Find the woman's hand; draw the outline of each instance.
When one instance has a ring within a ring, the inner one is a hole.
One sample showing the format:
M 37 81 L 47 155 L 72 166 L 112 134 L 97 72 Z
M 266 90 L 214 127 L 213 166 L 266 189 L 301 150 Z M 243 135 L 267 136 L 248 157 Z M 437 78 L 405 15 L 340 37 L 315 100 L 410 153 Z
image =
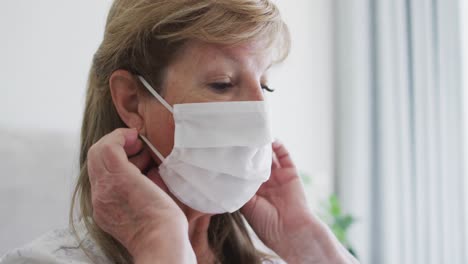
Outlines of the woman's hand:
M 358 263 L 338 241 L 324 224 L 312 214 L 307 205 L 305 194 L 295 167 L 285 147 L 280 142 L 273 142 L 274 157 L 270 179 L 261 186 L 257 193 L 242 209 L 243 214 L 261 240 L 281 257 L 289 263 Z
M 143 175 L 141 171 L 146 171 L 151 163 L 151 157 L 148 151 L 143 148 L 142 141 L 138 139 L 138 132 L 134 129 L 122 129 L 116 130 L 105 136 L 89 149 L 87 163 L 92 193 L 93 219 L 101 228 L 122 243 L 134 258 L 135 263 L 143 263 L 150 262 L 156 259 L 162 263 L 196 263 L 196 258 L 188 238 L 188 225 L 186 217 L 173 200 L 160 188 L 162 181 L 155 168 L 148 171 L 147 176 Z

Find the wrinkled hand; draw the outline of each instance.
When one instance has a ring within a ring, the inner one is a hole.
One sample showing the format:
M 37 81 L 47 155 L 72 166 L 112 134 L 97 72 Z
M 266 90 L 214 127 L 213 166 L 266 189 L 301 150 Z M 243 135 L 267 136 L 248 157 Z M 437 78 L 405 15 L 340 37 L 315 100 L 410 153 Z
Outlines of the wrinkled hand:
M 303 187 L 294 164 L 286 148 L 280 142 L 274 142 L 272 146 L 274 154 L 270 179 L 261 186 L 255 195 L 241 210 L 246 219 L 263 242 L 285 260 L 289 263 L 353 263 L 353 260 L 324 224 L 312 213 L 308 207 Z
M 91 185 L 93 212 L 93 218 L 96 224 L 119 241 L 137 259 L 141 256 L 147 256 L 154 253 L 155 249 L 161 249 L 175 247 L 174 243 L 181 242 L 180 249 L 187 248 L 187 258 L 191 259 L 193 252 L 190 246 L 187 247 L 188 239 L 187 231 L 188 225 L 186 217 L 173 200 L 160 188 L 162 181 L 155 168 L 150 170 L 145 177 L 141 171 L 146 171 L 152 160 L 149 152 L 144 148 L 136 130 L 121 128 L 105 136 L 89 149 L 87 165 Z M 173 256 L 166 256 L 168 261 Z M 160 256 L 168 253 L 160 252 Z

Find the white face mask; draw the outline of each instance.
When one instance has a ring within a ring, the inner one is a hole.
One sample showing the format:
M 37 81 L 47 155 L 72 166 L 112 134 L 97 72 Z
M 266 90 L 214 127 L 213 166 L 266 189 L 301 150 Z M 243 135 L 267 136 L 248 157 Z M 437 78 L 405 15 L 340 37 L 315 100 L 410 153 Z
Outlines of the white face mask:
M 159 173 L 172 194 L 185 204 L 198 211 L 211 214 L 216 214 L 235 211 L 239 209 L 253 197 L 261 184 L 269 178 L 271 170 L 272 156 L 272 140 L 268 112 L 266 103 L 262 101 L 238 102 L 220 102 L 175 104 L 173 108 L 139 75 L 140 82 L 173 114 L 175 122 L 174 146 L 172 151 L 165 159 L 161 154 L 149 141 L 146 137 L 140 136 L 162 162 L 159 168 Z

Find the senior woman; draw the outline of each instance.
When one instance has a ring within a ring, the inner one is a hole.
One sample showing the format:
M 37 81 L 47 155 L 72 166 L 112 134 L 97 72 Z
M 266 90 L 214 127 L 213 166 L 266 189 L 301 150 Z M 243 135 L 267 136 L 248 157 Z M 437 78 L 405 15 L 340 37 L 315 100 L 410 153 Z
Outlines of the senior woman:
M 115 0 L 108 17 L 103 41 L 95 55 L 90 73 L 82 131 L 80 164 L 81 170 L 73 199 L 80 204 L 80 220 L 75 224 L 73 205 L 71 212 L 71 227 L 69 231 L 56 231 L 5 257 L 4 263 L 237 263 L 263 263 L 280 261 L 272 253 L 266 254 L 257 249 L 251 228 L 261 241 L 287 263 L 357 263 L 308 208 L 296 169 L 285 147 L 280 142 L 272 142 L 263 93 L 274 91 L 267 85 L 267 69 L 287 56 L 289 45 L 289 33 L 275 5 L 268 0 L 170 0 Z

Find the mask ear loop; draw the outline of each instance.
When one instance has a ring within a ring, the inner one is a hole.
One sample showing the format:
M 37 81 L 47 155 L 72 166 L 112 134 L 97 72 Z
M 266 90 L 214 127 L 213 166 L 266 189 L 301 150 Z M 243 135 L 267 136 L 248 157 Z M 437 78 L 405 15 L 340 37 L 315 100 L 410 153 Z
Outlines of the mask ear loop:
M 173 114 L 173 110 L 171 106 L 157 93 L 145 79 L 141 76 L 137 76 L 142 83 L 149 92 L 154 96 L 155 96 L 158 101 Z
M 138 75 L 139 76 L 137 76 L 142 83 L 149 92 L 154 96 L 155 96 L 158 101 L 173 114 L 173 110 L 171 106 L 159 95 L 143 77 Z M 161 153 L 154 147 L 146 137 L 140 134 L 141 139 L 145 142 L 148 147 L 156 154 L 159 159 L 160 159 L 162 163 L 165 159 Z
M 161 161 L 162 163 L 165 159 L 161 153 L 154 147 L 146 137 L 140 134 L 141 139 L 145 142 L 148 147 L 154 152 Z

